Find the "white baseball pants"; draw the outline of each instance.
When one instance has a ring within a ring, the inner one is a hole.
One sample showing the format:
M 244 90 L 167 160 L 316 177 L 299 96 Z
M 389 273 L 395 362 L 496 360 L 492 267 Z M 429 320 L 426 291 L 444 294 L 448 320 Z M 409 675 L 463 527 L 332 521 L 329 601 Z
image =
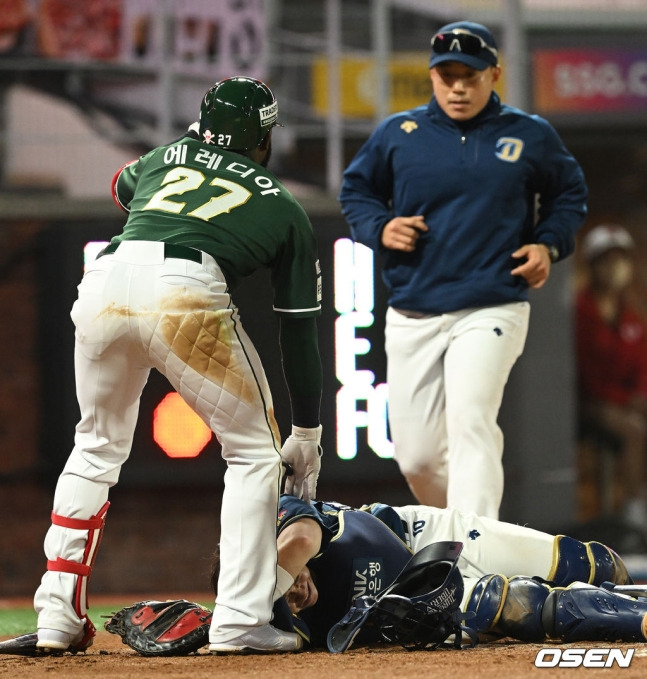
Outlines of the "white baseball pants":
M 90 265 L 79 286 L 79 294 L 71 312 L 76 328 L 75 365 L 77 394 L 82 416 L 76 428 L 74 448 L 58 481 L 54 499 L 54 513 L 69 519 L 89 519 L 99 512 L 130 453 L 141 394 L 152 367 L 158 369 L 219 438 L 227 465 L 222 503 L 220 548 L 221 566 L 217 598 L 209 642 L 227 642 L 250 627 L 270 622 L 277 563 L 276 528 L 281 471 L 280 439 L 266 377 L 255 349 L 243 329 L 216 260 L 203 252 L 202 263 L 164 257 L 164 243 L 126 241 L 113 254 L 103 256 Z M 83 624 L 84 605 L 78 606 L 77 573 L 48 570 L 34 597 L 39 626 L 76 634 Z M 47 560 L 82 563 L 87 557 L 88 530 L 52 525 L 44 541 Z M 163 525 L 150 529 L 163 531 Z
M 446 314 L 412 318 L 392 308 L 387 309 L 385 336 L 389 398 L 389 422 L 396 460 L 419 504 L 448 507 L 497 519 L 503 492 L 503 435 L 497 423 L 505 385 L 515 362 L 523 351 L 529 322 L 529 303 L 519 302 L 500 306 L 464 310 Z
M 510 577 L 518 575 L 537 576 L 547 579 L 551 574 L 555 553 L 555 536 L 526 527 L 448 509 L 412 505 L 393 508 L 407 525 L 407 545 L 415 553 L 431 543 L 443 541 L 458 541 L 464 544 L 458 563 L 465 585 L 463 608 L 476 582 L 485 575 L 496 573 Z

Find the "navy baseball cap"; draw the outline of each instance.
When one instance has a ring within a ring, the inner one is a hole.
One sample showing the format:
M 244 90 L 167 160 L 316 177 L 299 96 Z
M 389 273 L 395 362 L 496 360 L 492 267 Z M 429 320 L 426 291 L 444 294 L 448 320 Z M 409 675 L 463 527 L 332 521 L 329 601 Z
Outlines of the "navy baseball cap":
M 477 70 L 484 70 L 490 66 L 496 66 L 498 62 L 498 50 L 496 42 L 491 32 L 483 25 L 467 21 L 461 21 L 448 24 L 442 27 L 431 39 L 432 50 L 429 67 L 432 68 L 438 64 L 449 61 L 455 61 L 463 63 Z

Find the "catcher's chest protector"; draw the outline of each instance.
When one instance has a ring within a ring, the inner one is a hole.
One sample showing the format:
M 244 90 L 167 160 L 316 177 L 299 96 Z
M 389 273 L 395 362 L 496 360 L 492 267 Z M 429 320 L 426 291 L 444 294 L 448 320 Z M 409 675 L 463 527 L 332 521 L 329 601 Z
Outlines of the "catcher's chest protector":
M 325 646 L 328 630 L 346 614 L 355 598 L 366 595 L 375 595 L 390 585 L 411 557 L 411 552 L 397 536 L 377 518 L 365 512 L 342 509 L 339 513 L 339 529 L 337 535 L 332 539 L 323 555 L 308 564 L 319 592 L 319 600 L 315 606 L 302 612 L 300 616 L 307 624 L 311 631 L 313 646 Z

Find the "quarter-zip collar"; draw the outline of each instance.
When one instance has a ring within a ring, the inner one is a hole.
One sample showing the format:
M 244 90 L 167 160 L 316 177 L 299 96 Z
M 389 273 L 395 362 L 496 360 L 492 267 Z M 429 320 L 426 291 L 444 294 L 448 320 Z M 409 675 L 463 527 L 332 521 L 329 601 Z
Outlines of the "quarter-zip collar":
M 455 121 L 446 114 L 439 105 L 436 98 L 433 95 L 427 107 L 427 115 L 435 122 L 449 124 L 457 128 L 464 133 L 478 126 L 485 120 L 499 116 L 502 108 L 501 100 L 496 92 L 492 92 L 490 99 L 484 108 L 474 117 L 466 121 Z

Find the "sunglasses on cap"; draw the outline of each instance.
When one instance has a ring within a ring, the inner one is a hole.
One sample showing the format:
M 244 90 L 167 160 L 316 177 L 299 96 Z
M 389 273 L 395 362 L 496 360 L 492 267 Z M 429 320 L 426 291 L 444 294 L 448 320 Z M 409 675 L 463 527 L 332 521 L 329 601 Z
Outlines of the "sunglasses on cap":
M 498 61 L 498 53 L 496 49 L 488 45 L 481 36 L 468 32 L 462 31 L 437 33 L 431 40 L 432 51 L 437 54 L 444 54 L 452 52 L 460 52 L 467 55 L 476 56 L 484 49 L 489 50 Z

